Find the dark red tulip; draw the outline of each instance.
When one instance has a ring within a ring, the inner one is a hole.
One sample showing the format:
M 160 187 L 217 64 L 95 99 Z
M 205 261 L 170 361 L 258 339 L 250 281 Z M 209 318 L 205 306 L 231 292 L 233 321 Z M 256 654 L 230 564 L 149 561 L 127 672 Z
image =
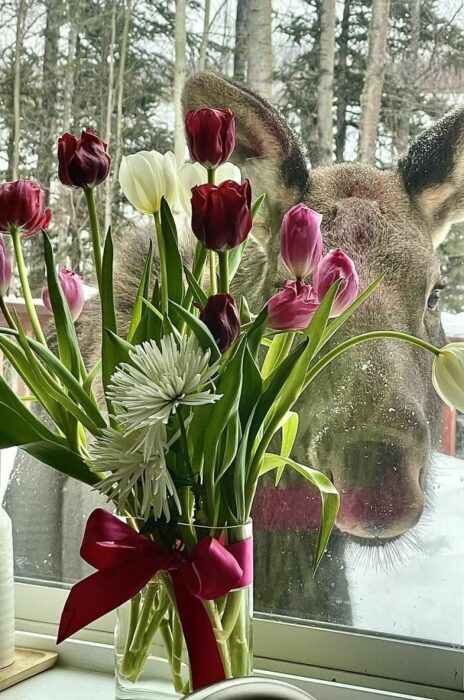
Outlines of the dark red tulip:
M 189 149 L 192 160 L 197 161 L 208 168 L 215 167 L 228 160 L 235 147 L 235 117 L 231 110 L 227 109 L 206 109 L 192 110 L 188 111 L 185 117 L 185 124 Z
M 252 226 L 251 209 L 251 188 L 248 179 L 242 185 L 230 180 L 226 180 L 218 186 L 210 184 L 200 185 L 192 188 L 192 229 L 195 235 L 208 249 L 220 252 L 231 249 L 239 245 L 247 238 Z
M 285 288 L 273 296 L 268 302 L 268 318 L 267 322 L 270 328 L 283 331 L 298 330 L 302 330 L 306 328 L 319 305 L 316 301 L 313 288 L 309 285 L 290 280 L 285 283 Z
M 335 249 L 329 251 L 320 261 L 313 273 L 313 283 L 319 303 L 338 279 L 343 279 L 339 287 L 332 307 L 331 316 L 336 317 L 349 307 L 357 297 L 359 289 L 359 278 L 354 263 L 351 258 L 340 249 Z
M 52 218 L 51 209 L 45 209 L 45 193 L 38 182 L 31 180 L 19 180 L 0 184 L 0 232 L 11 233 L 13 229 L 20 229 L 23 237 L 28 237 L 49 226 Z
M 103 182 L 108 176 L 111 160 L 107 152 L 107 144 L 100 139 L 92 129 L 88 128 L 78 137 L 66 132 L 58 141 L 58 158 L 59 162 L 58 175 L 60 180 L 64 185 L 75 188 L 91 188 Z
M 239 335 L 241 326 L 238 309 L 234 299 L 230 294 L 218 294 L 210 296 L 205 307 L 200 311 L 200 318 L 210 331 L 217 343 L 219 349 L 222 353 L 229 348 Z

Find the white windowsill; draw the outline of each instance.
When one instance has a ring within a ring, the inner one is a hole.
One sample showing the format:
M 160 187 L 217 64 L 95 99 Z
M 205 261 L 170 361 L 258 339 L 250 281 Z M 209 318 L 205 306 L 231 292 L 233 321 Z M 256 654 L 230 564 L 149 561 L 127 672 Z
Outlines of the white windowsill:
M 59 647 L 60 658 L 56 666 L 3 692 L 1 700 L 62 700 L 64 696 L 68 700 L 110 700 L 114 699 L 114 681 L 112 673 L 113 655 L 111 646 L 79 641 L 67 641 Z M 294 684 L 314 696 L 315 700 L 424 700 L 415 695 L 398 694 L 321 680 L 303 678 L 295 675 L 258 670 L 259 675 L 272 676 Z M 55 649 L 53 637 L 49 636 L 17 632 L 17 645 L 45 649 Z

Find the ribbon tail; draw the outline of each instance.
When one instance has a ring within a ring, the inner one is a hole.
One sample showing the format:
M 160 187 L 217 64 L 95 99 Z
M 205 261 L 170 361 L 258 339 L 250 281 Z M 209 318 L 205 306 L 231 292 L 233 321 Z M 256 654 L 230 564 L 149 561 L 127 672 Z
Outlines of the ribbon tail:
M 173 584 L 180 620 L 186 643 L 190 663 L 193 691 L 221 681 L 226 679 L 223 663 L 210 619 L 202 601 L 191 593 L 185 584 L 181 574 L 177 571 L 171 571 L 170 573 Z
M 138 561 L 124 562 L 124 563 L 105 570 L 98 571 L 76 584 L 72 587 L 61 616 L 57 640 L 58 644 L 99 618 L 115 609 L 130 599 L 142 589 L 155 574 L 159 567 L 155 567 L 152 562 Z

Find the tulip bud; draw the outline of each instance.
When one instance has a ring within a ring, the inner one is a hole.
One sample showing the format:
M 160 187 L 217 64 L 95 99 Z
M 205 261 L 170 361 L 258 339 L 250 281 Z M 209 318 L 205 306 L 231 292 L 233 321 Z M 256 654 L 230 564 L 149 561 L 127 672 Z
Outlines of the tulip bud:
M 177 198 L 177 170 L 175 156 L 171 151 L 164 154 L 155 151 L 142 151 L 122 158 L 119 174 L 119 180 L 122 191 L 131 204 L 142 213 L 151 215 L 159 211 L 161 206 L 161 200 L 163 196 L 171 206 Z
M 344 280 L 340 283 L 331 311 L 331 317 L 338 317 L 356 299 L 359 289 L 359 278 L 353 261 L 340 249 L 336 249 L 328 252 L 320 261 L 313 274 L 313 283 L 318 302 L 320 303 L 334 283 L 340 279 Z
M 436 392 L 448 406 L 464 413 L 464 342 L 457 342 L 446 345 L 441 349 L 439 354 L 435 356 L 432 369 L 432 381 Z
M 0 183 L 0 233 L 12 233 L 13 229 L 20 229 L 23 237 L 28 237 L 49 226 L 52 218 L 51 209 L 45 209 L 45 194 L 38 182 L 31 180 L 20 180 L 13 182 Z
M 90 188 L 102 183 L 107 178 L 110 168 L 111 160 L 107 152 L 107 144 L 100 139 L 92 129 L 88 128 L 78 137 L 66 132 L 58 141 L 58 159 L 59 163 L 58 174 L 60 180 L 64 185 L 75 188 Z
M 83 309 L 85 301 L 84 292 L 84 287 L 82 277 L 78 274 L 66 268 L 61 268 L 58 275 L 59 280 L 63 293 L 68 305 L 72 319 L 76 321 L 79 317 Z M 48 287 L 46 285 L 42 291 L 42 301 L 47 309 L 52 313 L 52 309 Z
M 218 345 L 219 349 L 222 353 L 229 348 L 239 335 L 241 326 L 238 310 L 234 298 L 228 294 L 217 294 L 210 296 L 205 307 L 200 311 L 200 318 L 205 324 L 211 332 Z
M 12 274 L 12 268 L 11 264 L 5 245 L 3 238 L 0 235 L 0 297 L 4 297 L 8 292 L 9 287 L 11 282 Z
M 185 163 L 178 169 L 179 191 L 179 201 L 186 214 L 190 219 L 192 212 L 191 205 L 192 187 L 208 183 L 208 173 L 206 168 L 199 163 Z M 226 162 L 219 166 L 215 172 L 215 182 L 217 185 L 226 180 L 232 180 L 240 184 L 241 182 L 241 173 L 239 168 L 230 162 Z
M 308 207 L 301 202 L 293 207 L 284 215 L 281 230 L 281 255 L 288 269 L 297 279 L 302 280 L 314 270 L 322 256 L 322 237 L 320 227 L 322 215 Z
M 285 289 L 274 295 L 268 302 L 268 317 L 267 322 L 269 327 L 280 331 L 301 330 L 306 328 L 318 307 L 313 288 L 307 284 L 303 284 L 293 281 L 287 281 L 285 284 Z
M 209 249 L 218 252 L 229 250 L 241 244 L 247 238 L 252 226 L 251 209 L 251 188 L 248 179 L 241 185 L 231 180 L 226 180 L 218 186 L 207 184 L 193 187 L 191 200 L 192 210 L 192 230 L 196 237 Z
M 192 110 L 188 111 L 185 117 L 185 124 L 189 149 L 192 160 L 197 161 L 208 168 L 215 167 L 228 160 L 235 147 L 235 118 L 230 109 L 206 109 Z

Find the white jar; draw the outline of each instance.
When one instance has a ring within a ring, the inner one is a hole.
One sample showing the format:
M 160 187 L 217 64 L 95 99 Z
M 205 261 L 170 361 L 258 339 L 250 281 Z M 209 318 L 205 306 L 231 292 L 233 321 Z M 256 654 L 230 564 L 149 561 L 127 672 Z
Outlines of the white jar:
M 8 666 L 13 663 L 15 654 L 14 594 L 13 561 L 12 527 L 11 520 L 0 504 L 0 669 Z

